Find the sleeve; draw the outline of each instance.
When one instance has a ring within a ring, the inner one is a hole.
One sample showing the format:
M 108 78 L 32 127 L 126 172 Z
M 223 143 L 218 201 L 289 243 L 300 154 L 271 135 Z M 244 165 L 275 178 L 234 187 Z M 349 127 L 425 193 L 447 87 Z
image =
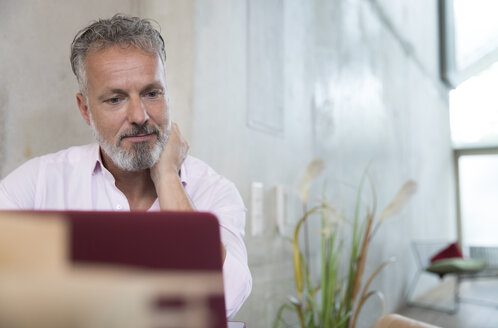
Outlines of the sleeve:
M 4 178 L 0 183 L 0 210 L 33 209 L 36 190 L 36 183 L 39 167 L 39 158 L 35 158 L 25 163 Z
M 239 193 L 234 184 L 223 179 L 220 188 L 217 188 L 211 210 L 211 212 L 217 216 L 220 222 L 221 238 L 226 250 L 226 257 L 223 266 L 223 273 L 227 318 L 230 319 L 235 315 L 249 295 L 252 288 L 252 277 L 248 265 L 246 248 L 243 239 L 244 234 L 246 209 Z

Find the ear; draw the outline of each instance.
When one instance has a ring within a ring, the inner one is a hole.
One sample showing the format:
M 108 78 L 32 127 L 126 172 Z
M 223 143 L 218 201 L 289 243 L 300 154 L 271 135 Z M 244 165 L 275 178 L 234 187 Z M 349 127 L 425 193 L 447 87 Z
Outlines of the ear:
M 78 105 L 80 112 L 87 125 L 90 125 L 89 110 L 87 102 L 86 97 L 80 93 L 79 93 L 77 94 L 76 95 L 77 105 Z

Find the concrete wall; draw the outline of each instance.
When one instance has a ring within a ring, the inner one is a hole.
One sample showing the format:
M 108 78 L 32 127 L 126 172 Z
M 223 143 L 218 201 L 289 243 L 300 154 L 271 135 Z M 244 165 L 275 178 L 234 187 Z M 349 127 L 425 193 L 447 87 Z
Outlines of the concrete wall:
M 69 64 L 69 46 L 76 32 L 94 19 L 111 15 L 116 12 L 128 13 L 136 10 L 133 1 L 58 1 L 54 0 L 42 1 L 5 1 L 0 1 L 0 110 L 1 124 L 0 169 L 3 176 L 29 158 L 73 145 L 87 143 L 92 140 L 91 134 L 78 112 L 75 96 L 78 91 L 77 84 Z
M 356 186 L 367 165 L 376 189 L 379 208 L 387 204 L 405 180 L 414 179 L 419 185 L 418 193 L 401 215 L 386 222 L 373 242 L 367 267 L 370 271 L 386 258 L 396 256 L 397 262 L 386 269 L 376 280 L 373 287 L 385 293 L 388 312 L 402 305 L 402 297 L 416 267 L 409 245 L 412 239 L 455 237 L 456 228 L 453 173 L 447 95 L 438 78 L 437 10 L 435 1 L 356 0 L 270 1 L 193 0 L 99 1 L 3 1 L 0 5 L 0 171 L 3 177 L 27 158 L 91 140 L 90 132 L 79 117 L 74 98 L 77 86 L 70 70 L 68 48 L 74 33 L 93 18 L 110 16 L 114 12 L 134 13 L 156 19 L 160 24 L 167 42 L 169 91 L 174 117 L 191 143 L 192 153 L 235 182 L 249 207 L 251 181 L 263 182 L 265 192 L 264 233 L 253 236 L 249 210 L 246 239 L 254 281 L 253 293 L 237 317 L 252 327 L 269 327 L 279 305 L 293 292 L 290 245 L 276 230 L 273 187 L 280 185 L 292 189 L 299 174 L 313 157 L 321 156 L 327 163 L 327 170 L 321 181 L 326 181 L 331 202 L 348 216 L 352 211 Z M 287 206 L 289 226 L 300 216 L 298 200 L 290 193 Z M 361 319 L 366 326 L 378 315 L 378 304 L 370 304 Z M 314 186 L 313 195 L 319 194 L 319 184 Z M 310 227 L 311 236 L 316 236 L 316 228 Z

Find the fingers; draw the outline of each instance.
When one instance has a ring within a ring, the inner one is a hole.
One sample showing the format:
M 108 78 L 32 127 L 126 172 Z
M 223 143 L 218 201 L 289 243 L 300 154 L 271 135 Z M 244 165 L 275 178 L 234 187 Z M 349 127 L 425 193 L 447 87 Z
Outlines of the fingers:
M 188 153 L 190 147 L 187 141 L 184 139 L 176 122 L 172 122 L 172 124 L 169 138 L 168 143 L 170 143 L 171 147 L 171 148 L 175 149 L 175 147 L 178 154 L 177 158 L 178 157 L 181 158 L 182 163 Z M 174 154 L 173 157 L 175 157 Z
M 171 175 L 178 175 L 180 171 L 181 166 L 186 158 L 190 147 L 189 145 L 183 137 L 178 126 L 175 122 L 172 122 L 167 142 L 158 161 L 151 169 L 151 177 L 155 184 L 162 180 L 162 178 Z

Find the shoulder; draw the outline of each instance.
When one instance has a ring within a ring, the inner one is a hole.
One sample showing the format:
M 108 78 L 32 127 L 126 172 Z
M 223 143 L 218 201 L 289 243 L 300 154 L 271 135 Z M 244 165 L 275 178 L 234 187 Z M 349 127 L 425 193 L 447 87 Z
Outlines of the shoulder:
M 20 177 L 26 174 L 36 172 L 46 166 L 49 166 L 53 164 L 76 163 L 81 163 L 83 159 L 89 160 L 92 154 L 94 153 L 98 154 L 98 145 L 94 144 L 90 144 L 88 145 L 71 147 L 57 152 L 32 158 L 21 165 L 9 174 L 4 180 L 11 177 Z
M 30 208 L 33 206 L 35 197 L 37 190 L 48 184 L 55 184 L 68 168 L 82 168 L 88 166 L 90 169 L 92 152 L 98 153 L 98 146 L 94 144 L 72 147 L 58 152 L 37 157 L 30 159 L 6 176 L 0 183 L 0 198 L 5 198 L 17 206 L 23 208 Z M 2 201 L 0 200 L 0 207 L 2 207 Z
M 71 163 L 81 163 L 85 161 L 92 161 L 97 159 L 99 149 L 97 144 L 87 144 L 89 145 L 75 146 L 53 153 L 44 155 L 37 158 L 33 159 L 38 161 L 40 165 L 60 164 Z
M 51 179 L 58 177 L 66 176 L 66 173 L 75 170 L 79 172 L 92 172 L 99 155 L 99 148 L 98 144 L 87 144 L 89 145 L 75 146 L 53 153 L 44 155 L 33 159 L 25 163 L 31 170 L 35 165 L 42 178 Z
M 96 162 L 99 157 L 99 148 L 98 144 L 87 144 L 89 145 L 75 146 L 50 154 L 44 155 L 32 160 L 38 165 L 39 184 L 49 184 L 66 181 L 70 178 L 78 179 L 85 176 L 89 176 L 95 168 Z
M 197 178 L 218 177 L 223 177 L 212 168 L 206 163 L 198 158 L 194 157 L 195 156 L 188 155 L 185 160 L 183 164 L 183 169 L 185 169 L 185 173 L 187 178 Z
M 189 155 L 185 160 L 182 169 L 185 172 L 182 172 L 182 178 L 186 183 L 192 187 L 199 188 L 206 187 L 213 188 L 223 186 L 233 186 L 233 183 L 223 176 L 218 173 L 211 167 L 203 161 L 195 157 Z
M 241 197 L 236 187 L 233 182 L 218 173 L 211 167 L 203 161 L 193 156 L 188 156 L 184 162 L 183 168 L 185 171 L 185 181 L 187 184 L 187 189 L 193 197 L 194 203 L 196 199 L 206 201 L 206 203 L 211 210 L 213 206 L 227 208 L 245 208 Z
M 9 176 L 17 172 L 23 172 L 41 168 L 43 166 L 54 164 L 75 163 L 81 163 L 85 161 L 90 162 L 97 159 L 99 149 L 98 144 L 86 144 L 88 145 L 75 146 L 55 152 L 35 157 L 26 161 L 8 175 Z
M 33 207 L 34 199 L 40 164 L 40 157 L 36 157 L 26 162 L 7 175 L 0 183 L 0 209 L 19 209 L 17 208 L 29 209 Z

